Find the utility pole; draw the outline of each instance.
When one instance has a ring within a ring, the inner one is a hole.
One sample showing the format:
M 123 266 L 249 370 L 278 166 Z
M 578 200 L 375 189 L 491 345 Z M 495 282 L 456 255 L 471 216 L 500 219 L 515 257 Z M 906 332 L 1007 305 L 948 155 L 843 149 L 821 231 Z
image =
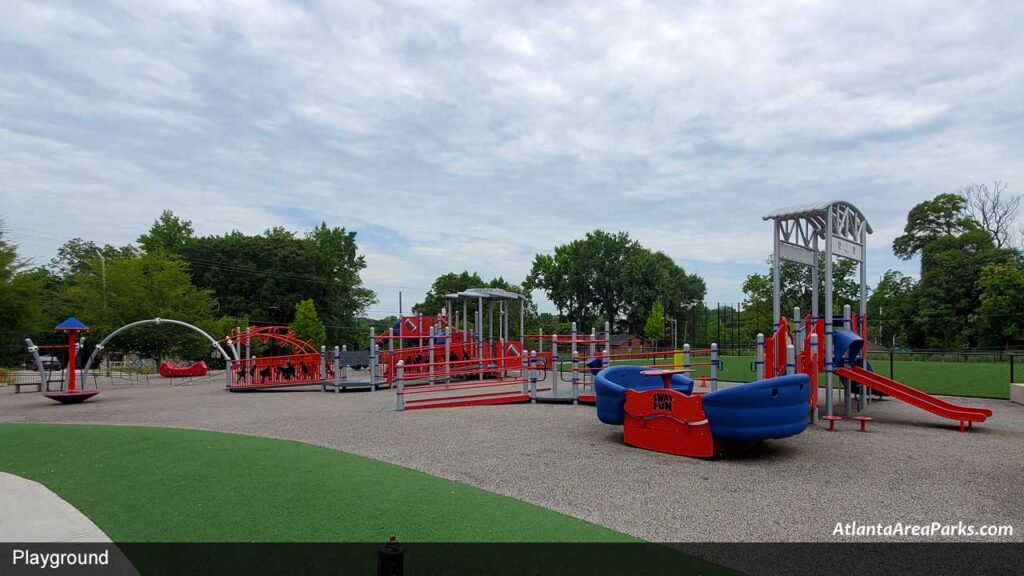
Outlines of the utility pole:
M 102 291 L 103 317 L 104 324 L 108 324 L 107 293 L 107 286 L 105 270 L 105 258 L 101 251 L 97 248 L 96 251 L 101 263 Z M 109 362 L 107 362 L 108 374 L 109 377 Z M 70 370 L 76 370 L 73 365 Z M 91 366 L 87 366 L 86 370 L 92 367 Z
M 879 324 L 878 341 L 880 345 L 883 341 L 884 343 L 883 336 L 883 327 L 884 307 L 880 305 L 879 310 L 879 319 L 878 326 Z
M 676 318 L 669 318 L 669 321 L 672 325 L 673 334 L 672 345 L 673 350 L 677 349 L 678 331 L 677 329 L 678 325 Z
M 105 257 L 99 249 L 95 249 L 101 263 L 102 289 L 103 289 L 102 298 L 104 313 L 104 322 L 107 322 L 107 286 L 105 270 Z

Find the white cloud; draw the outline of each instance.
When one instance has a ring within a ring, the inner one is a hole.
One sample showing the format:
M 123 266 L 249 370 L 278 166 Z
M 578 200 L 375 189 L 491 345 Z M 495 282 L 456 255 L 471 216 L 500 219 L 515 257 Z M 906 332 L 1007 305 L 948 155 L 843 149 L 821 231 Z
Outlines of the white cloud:
M 332 223 L 369 231 L 361 237 L 370 266 L 364 277 L 381 295 L 380 309 L 394 309 L 396 289 L 422 292 L 437 273 L 465 268 L 518 280 L 527 274 L 533 255 L 596 228 L 623 230 L 708 276 L 712 299 L 737 300 L 743 276 L 763 267 L 771 233 L 760 217 L 774 207 L 836 197 L 856 202 L 873 223 L 872 278 L 886 266 L 914 267 L 895 260 L 887 249 L 914 203 L 973 181 L 1003 179 L 1018 187 L 1024 176 L 1020 161 L 1024 45 L 1014 25 L 1024 16 L 1018 3 L 761 2 L 655 3 L 346 2 L 311 5 L 284 2 L 116 2 L 59 6 L 13 2 L 0 26 L 0 208 L 29 254 L 47 260 L 63 236 L 80 235 L 112 243 L 132 241 L 164 207 L 192 219 L 202 234 L 235 228 L 250 232 L 288 222 L 280 208 L 300 206 Z

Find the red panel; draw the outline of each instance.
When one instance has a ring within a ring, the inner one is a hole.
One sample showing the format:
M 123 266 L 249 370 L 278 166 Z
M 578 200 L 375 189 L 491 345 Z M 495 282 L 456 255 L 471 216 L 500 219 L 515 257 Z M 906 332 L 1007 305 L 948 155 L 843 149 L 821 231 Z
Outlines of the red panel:
M 319 353 L 295 354 L 294 355 L 253 358 L 232 362 L 232 375 L 231 390 L 238 390 L 318 384 L 323 381 L 321 373 L 321 357 Z
M 467 396 L 448 399 L 441 399 L 436 403 L 407 405 L 405 410 L 457 407 L 492 405 L 520 403 L 526 403 L 530 401 L 530 396 L 521 394 L 514 394 L 507 396 L 481 398 L 480 395 L 470 395 L 475 397 L 471 397 Z
M 628 444 L 646 449 L 680 455 L 696 457 L 712 457 L 717 452 L 706 417 L 702 409 L 700 396 L 688 396 L 674 390 L 660 389 L 642 391 L 626 390 L 624 440 Z

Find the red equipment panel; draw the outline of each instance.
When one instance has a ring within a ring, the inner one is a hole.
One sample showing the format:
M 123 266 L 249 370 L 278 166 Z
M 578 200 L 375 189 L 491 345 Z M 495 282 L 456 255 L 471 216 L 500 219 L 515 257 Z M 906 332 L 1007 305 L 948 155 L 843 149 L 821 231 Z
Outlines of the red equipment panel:
M 250 358 L 232 362 L 232 381 L 230 387 L 232 391 L 317 384 L 322 382 L 321 367 L 321 357 L 319 353 L 308 353 L 282 356 Z
M 677 391 L 668 389 L 652 389 L 642 391 L 626 390 L 624 433 L 624 443 L 646 449 L 693 457 L 713 457 L 716 452 L 711 430 L 701 404 L 701 395 L 688 396 Z

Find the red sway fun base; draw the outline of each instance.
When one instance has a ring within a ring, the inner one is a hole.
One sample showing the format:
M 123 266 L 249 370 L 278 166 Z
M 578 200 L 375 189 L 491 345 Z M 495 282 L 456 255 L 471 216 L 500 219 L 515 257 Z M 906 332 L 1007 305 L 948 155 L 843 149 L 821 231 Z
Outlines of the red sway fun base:
M 717 442 L 713 437 L 709 422 L 702 406 L 702 392 L 688 395 L 670 388 L 672 375 L 691 373 L 691 369 L 672 369 L 666 370 L 651 369 L 640 372 L 646 376 L 660 376 L 663 380 L 663 389 L 636 390 L 630 389 L 625 391 L 623 440 L 626 444 L 645 449 L 691 457 L 708 458 L 725 453 L 750 448 L 754 443 Z

